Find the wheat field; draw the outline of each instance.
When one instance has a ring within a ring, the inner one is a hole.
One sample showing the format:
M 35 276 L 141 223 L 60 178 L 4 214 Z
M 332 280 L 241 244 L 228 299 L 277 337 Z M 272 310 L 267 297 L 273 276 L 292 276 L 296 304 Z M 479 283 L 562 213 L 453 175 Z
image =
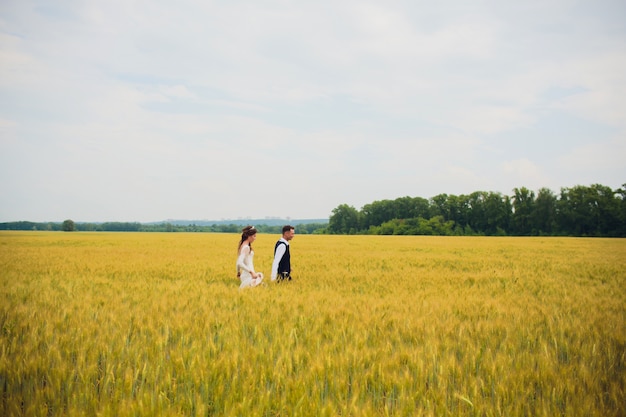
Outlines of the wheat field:
M 123 233 L 1 232 L 0 237 L 0 416 L 557 416 L 626 416 L 626 239 L 295 235 L 291 249 L 294 281 L 239 291 L 234 268 L 238 235 L 189 233 Z M 259 234 L 254 246 L 256 269 L 269 276 L 273 247 L 279 236 Z

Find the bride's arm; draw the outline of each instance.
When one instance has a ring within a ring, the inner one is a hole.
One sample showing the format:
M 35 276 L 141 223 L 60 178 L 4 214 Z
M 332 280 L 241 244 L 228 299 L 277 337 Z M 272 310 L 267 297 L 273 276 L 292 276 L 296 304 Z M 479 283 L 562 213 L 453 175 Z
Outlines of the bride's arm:
M 237 260 L 237 268 L 245 270 L 255 277 L 255 273 L 254 269 L 249 268 L 247 264 L 246 266 L 245 259 L 250 253 L 250 247 L 246 245 L 247 246 L 242 246 L 239 256 Z

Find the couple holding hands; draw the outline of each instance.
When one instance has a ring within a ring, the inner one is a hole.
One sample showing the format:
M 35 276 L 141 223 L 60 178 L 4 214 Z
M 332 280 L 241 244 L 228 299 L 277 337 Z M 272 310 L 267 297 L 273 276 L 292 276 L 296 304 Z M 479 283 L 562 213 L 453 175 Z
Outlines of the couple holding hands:
M 253 262 L 254 252 L 252 248 L 252 244 L 256 238 L 257 230 L 252 226 L 248 226 L 242 229 L 242 234 L 238 249 L 238 256 L 236 265 L 237 269 L 237 275 L 241 282 L 240 289 L 257 286 L 263 281 L 263 273 L 255 271 Z M 276 281 L 291 280 L 291 276 L 289 242 L 295 235 L 295 227 L 287 225 L 282 228 L 282 236 L 277 242 L 274 249 L 274 258 L 271 271 L 271 281 Z

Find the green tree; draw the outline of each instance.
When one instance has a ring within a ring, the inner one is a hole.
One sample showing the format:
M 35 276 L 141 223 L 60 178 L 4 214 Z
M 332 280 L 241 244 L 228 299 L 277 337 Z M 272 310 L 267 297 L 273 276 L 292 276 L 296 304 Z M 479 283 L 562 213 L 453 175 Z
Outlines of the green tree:
M 76 231 L 75 230 L 75 225 L 74 221 L 68 219 L 62 222 L 62 230 L 68 232 Z
M 394 218 L 405 219 L 417 218 L 421 217 L 426 219 L 430 218 L 430 207 L 429 202 L 427 199 L 420 197 L 410 197 L 406 196 L 394 200 L 392 204 L 394 210 L 392 210 Z
M 562 188 L 561 197 L 558 203 L 558 220 L 561 230 L 566 234 L 578 236 L 620 236 L 620 230 L 622 226 L 620 209 L 623 203 L 620 190 L 614 191 L 608 187 L 597 184 L 590 186 L 576 186 L 569 188 Z
M 469 200 L 469 196 L 465 195 L 455 196 L 456 195 L 451 195 L 448 200 L 449 201 L 450 217 L 445 220 L 453 220 L 459 227 L 465 229 L 469 226 L 471 214 L 471 206 Z M 469 230 L 472 234 L 474 233 L 470 226 Z M 464 234 L 468 234 L 465 231 Z
M 594 184 L 589 187 L 590 189 L 589 197 L 591 201 L 589 203 L 595 209 L 591 211 L 596 225 L 596 235 L 603 236 L 616 236 L 620 226 L 620 216 L 619 211 L 620 205 L 620 201 L 616 196 L 619 191 L 614 191 L 609 187 L 598 184 Z
M 513 206 L 513 214 L 512 218 L 513 226 L 513 232 L 517 235 L 527 236 L 531 234 L 533 227 L 531 220 L 534 205 L 535 195 L 533 191 L 531 191 L 525 187 L 523 187 L 514 189 Z
M 626 237 L 626 184 L 623 184 L 621 188 L 617 189 L 615 192 L 617 203 L 617 215 L 619 222 L 618 229 L 616 233 L 617 236 Z
M 488 221 L 487 217 L 486 208 L 487 192 L 478 191 L 470 194 L 467 201 L 470 210 L 469 223 L 473 230 L 480 233 L 486 233 Z
M 597 223 L 595 202 L 590 196 L 591 191 L 589 187 L 578 185 L 570 188 L 562 188 L 560 198 L 557 205 L 558 221 L 560 229 L 565 235 L 580 236 L 591 236 L 595 235 L 597 230 L 596 223 Z
M 356 234 L 359 230 L 359 212 L 353 207 L 346 204 L 340 204 L 337 208 L 333 209 L 332 214 L 329 219 L 328 229 L 331 234 Z
M 504 235 L 509 232 L 512 213 L 512 207 L 510 197 L 494 192 L 489 192 L 484 197 L 484 212 L 485 220 L 484 233 L 488 235 Z
M 431 198 L 429 202 L 430 212 L 432 216 L 442 216 L 445 220 L 450 220 L 451 216 L 449 203 L 449 199 L 448 195 L 444 193 L 435 196 Z
M 542 188 L 538 191 L 531 217 L 531 221 L 536 232 L 541 235 L 552 235 L 556 230 L 557 199 L 554 193 L 549 188 Z
M 418 197 L 401 197 L 397 199 L 376 201 L 365 205 L 360 212 L 349 206 L 343 205 L 335 209 L 328 229 L 328 233 L 415 234 L 494 235 L 554 235 L 597 236 L 626 236 L 626 184 L 616 190 L 597 184 L 588 187 L 580 186 L 562 188 L 559 198 L 549 189 L 541 188 L 537 194 L 525 187 L 515 188 L 512 196 L 504 196 L 500 193 L 479 191 L 466 195 L 454 195 L 440 194 L 428 200 Z
M 443 217 L 438 215 L 428 219 L 419 218 L 419 234 L 424 235 L 431 235 L 448 236 L 453 235 L 453 230 L 454 222 L 450 220 L 445 221 Z
M 375 201 L 369 204 L 365 205 L 362 209 L 363 228 L 366 229 L 372 226 L 379 226 L 386 222 L 396 218 L 396 211 L 394 202 L 390 200 L 383 200 L 379 201 Z
M 617 228 L 615 232 L 615 236 L 626 237 L 626 184 L 622 184 L 622 187 L 615 190 L 614 194 L 616 202 L 616 207 L 615 207 L 617 219 Z

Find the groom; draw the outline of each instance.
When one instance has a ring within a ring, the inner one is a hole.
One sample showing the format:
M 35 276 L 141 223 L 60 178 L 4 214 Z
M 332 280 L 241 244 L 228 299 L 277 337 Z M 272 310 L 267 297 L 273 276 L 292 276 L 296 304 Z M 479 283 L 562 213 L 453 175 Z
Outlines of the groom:
M 295 230 L 293 226 L 287 225 L 282 228 L 282 237 L 276 242 L 274 253 L 274 258 L 271 271 L 271 281 L 276 281 L 280 282 L 284 280 L 292 280 L 291 273 L 290 259 L 289 242 L 295 236 Z

